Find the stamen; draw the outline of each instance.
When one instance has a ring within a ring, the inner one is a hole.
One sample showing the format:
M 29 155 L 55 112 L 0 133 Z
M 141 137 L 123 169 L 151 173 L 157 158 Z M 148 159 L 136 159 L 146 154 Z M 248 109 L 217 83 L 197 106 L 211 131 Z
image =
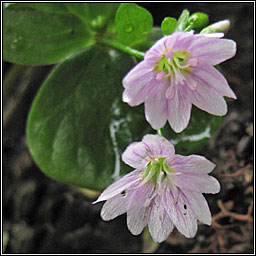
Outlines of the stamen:
M 196 67 L 198 64 L 198 59 L 196 58 L 189 58 L 187 61 L 187 65 L 189 65 L 191 67 Z
M 158 72 L 155 78 L 158 82 L 159 81 L 164 77 L 165 73 L 163 72 Z
M 166 99 L 173 99 L 175 95 L 175 90 L 174 86 L 169 86 L 166 91 L 165 95 Z
M 190 78 L 188 79 L 187 77 L 187 83 L 186 81 L 187 86 L 192 90 L 195 90 L 197 88 L 197 84 L 195 80 Z
M 165 51 L 164 56 L 168 59 L 172 59 L 173 57 L 173 51 L 170 50 L 166 52 Z

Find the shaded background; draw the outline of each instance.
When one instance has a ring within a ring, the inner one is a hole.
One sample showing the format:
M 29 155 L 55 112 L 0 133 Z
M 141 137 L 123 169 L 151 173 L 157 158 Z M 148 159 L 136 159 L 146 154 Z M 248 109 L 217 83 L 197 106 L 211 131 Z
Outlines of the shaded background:
M 4 80 L 3 95 L 3 230 L 8 232 L 10 238 L 5 253 L 140 253 L 143 249 L 142 236 L 132 236 L 126 226 L 126 215 L 121 216 L 109 222 L 102 221 L 99 214 L 102 204 L 92 205 L 93 199 L 86 197 L 74 188 L 54 181 L 44 175 L 34 163 L 28 151 L 25 133 L 26 119 L 33 99 L 42 82 L 54 66 L 35 67 L 14 65 L 4 62 L 3 67 Z M 253 73 L 254 3 L 218 3 L 139 3 L 152 13 L 155 25 L 160 25 L 162 20 L 167 16 L 178 18 L 183 9 L 188 9 L 191 13 L 200 11 L 209 14 L 210 24 L 227 18 L 231 21 L 231 27 L 226 37 L 232 39 L 237 42 L 237 56 L 221 65 L 225 76 L 238 98 L 235 102 L 228 99 L 229 111 L 224 118 L 220 128 L 201 153 L 207 158 L 218 165 L 212 174 L 221 182 L 222 190 L 218 195 L 206 195 L 213 215 L 213 223 L 211 227 L 200 224 L 196 237 L 192 239 L 187 239 L 175 230 L 171 235 L 168 240 L 160 245 L 155 253 L 253 253 L 253 222 L 252 218 L 253 194 L 253 118 L 254 88 Z

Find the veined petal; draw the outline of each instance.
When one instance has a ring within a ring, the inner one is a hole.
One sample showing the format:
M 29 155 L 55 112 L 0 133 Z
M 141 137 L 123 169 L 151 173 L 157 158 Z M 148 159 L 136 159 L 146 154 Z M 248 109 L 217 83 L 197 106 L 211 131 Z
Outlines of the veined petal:
M 148 150 L 152 156 L 171 157 L 173 156 L 175 152 L 174 147 L 169 141 L 162 136 L 158 135 L 153 135 L 149 134 L 144 136 L 142 142 L 144 145 Z
M 118 180 L 106 188 L 95 202 L 92 203 L 97 203 L 101 201 L 107 200 L 119 194 L 124 191 L 131 186 L 135 184 L 140 180 L 141 174 L 141 170 L 136 170 L 127 174 L 123 177 Z
M 178 196 L 176 197 L 169 187 L 167 187 L 164 193 L 164 199 L 166 202 L 165 206 L 166 210 L 166 211 L 169 215 L 173 223 L 176 227 L 180 233 L 182 233 L 185 237 L 189 238 L 193 238 L 195 235 L 197 231 L 197 221 L 192 209 L 191 209 L 189 204 L 187 200 L 181 191 L 178 191 Z
M 145 53 L 144 58 L 146 60 L 151 59 L 157 57 L 161 57 L 159 58 L 160 60 L 162 56 L 161 55 L 166 49 L 166 47 L 165 42 L 167 38 L 165 37 L 164 37 L 159 40 Z
M 174 226 L 171 220 L 164 207 L 165 202 L 162 199 L 158 194 L 152 201 L 151 206 L 151 210 L 149 216 L 149 224 L 148 222 L 149 231 L 152 237 L 155 242 L 160 243 L 167 239 L 174 227 Z
M 149 63 L 143 60 L 144 61 L 139 62 L 134 68 L 129 71 L 123 79 L 123 87 L 126 88 L 132 86 L 134 82 L 137 82 L 137 85 L 139 82 L 143 85 L 142 86 L 146 83 L 144 82 L 150 80 L 151 76 L 152 76 L 152 71 L 153 71 L 155 67 L 151 64 L 147 64 Z M 149 79 L 145 79 L 147 76 L 148 74 L 149 78 Z M 140 79 L 142 78 L 142 75 L 144 79 Z M 139 86 L 140 88 L 141 86 L 141 85 Z
M 193 104 L 199 108 L 209 113 L 214 115 L 221 116 L 225 115 L 227 112 L 227 106 L 226 102 L 223 97 L 219 94 L 212 88 L 210 88 L 201 82 L 197 77 L 193 76 L 193 79 L 195 79 L 198 85 L 196 89 L 193 91 L 188 88 L 184 89 L 186 90 L 186 94 L 187 100 L 190 100 L 192 104 Z
M 194 76 L 203 84 L 209 88 L 212 88 L 216 90 L 216 92 L 222 96 L 225 96 L 236 99 L 236 96 L 228 84 L 228 83 L 224 76 L 215 68 L 209 65 L 205 64 L 203 65 L 197 66 L 197 67 L 193 72 L 193 76 Z
M 179 175 L 176 175 L 175 180 L 175 185 L 182 189 L 192 190 L 193 191 L 201 193 L 210 193 L 214 194 L 219 192 L 220 190 L 220 184 L 217 179 L 213 177 L 206 174 L 194 175 L 196 174 L 187 174 L 183 173 Z
M 137 235 L 141 233 L 148 222 L 148 216 L 150 208 L 150 201 L 152 197 L 152 193 L 154 192 L 154 185 L 150 183 L 145 183 L 144 185 L 137 189 L 131 194 L 130 199 L 130 204 L 127 213 L 127 224 L 128 228 L 132 234 Z
M 178 133 L 179 132 L 183 131 L 187 126 L 190 118 L 192 105 L 190 101 L 185 97 L 184 93 L 183 88 L 179 88 L 182 86 L 176 86 L 178 87 L 176 91 L 176 93 L 173 99 L 168 101 L 169 109 L 168 121 L 174 131 Z
M 207 174 L 211 172 L 215 167 L 216 165 L 202 156 L 196 155 L 184 156 L 176 154 L 172 161 L 169 161 L 168 164 L 177 172 L 179 172 L 187 174 Z
M 203 223 L 208 224 L 206 225 L 211 225 L 212 221 L 211 213 L 207 202 L 203 195 L 200 193 L 189 190 L 187 190 L 183 189 L 184 194 L 186 197 L 188 202 L 194 213 L 196 218 Z
M 158 92 L 156 93 L 152 96 L 145 100 L 145 112 L 146 120 L 149 122 L 153 129 L 157 130 L 164 126 L 167 120 L 168 116 L 168 106 L 169 100 L 167 100 L 165 96 L 165 92 L 167 88 L 167 83 L 163 83 L 160 87 L 158 84 Z
M 147 165 L 149 157 L 151 156 L 151 152 L 149 152 L 146 146 L 141 142 L 133 142 L 133 143 L 129 145 L 123 153 L 122 156 L 122 160 L 127 164 L 134 168 L 142 167 Z
M 202 38 L 201 43 L 199 40 L 194 43 L 193 47 L 190 48 L 189 51 L 192 57 L 195 57 L 199 59 L 199 63 L 205 63 L 211 65 L 216 65 L 224 61 L 233 57 L 236 53 L 236 44 L 233 40 L 225 39 L 218 39 L 210 37 L 206 37 Z
M 124 214 L 127 210 L 129 204 L 129 200 L 126 192 L 124 195 L 120 194 L 117 195 L 107 200 L 104 204 L 101 210 L 101 216 L 103 220 L 107 221 L 113 219 L 118 216 Z
M 154 89 L 155 85 L 155 74 L 154 67 L 155 66 L 149 65 L 144 61 L 142 61 L 136 66 L 127 74 L 123 80 L 123 85 L 125 89 L 122 96 L 123 101 L 127 103 L 131 106 L 136 106 L 140 104 L 145 101 L 146 98 L 150 97 L 152 89 Z

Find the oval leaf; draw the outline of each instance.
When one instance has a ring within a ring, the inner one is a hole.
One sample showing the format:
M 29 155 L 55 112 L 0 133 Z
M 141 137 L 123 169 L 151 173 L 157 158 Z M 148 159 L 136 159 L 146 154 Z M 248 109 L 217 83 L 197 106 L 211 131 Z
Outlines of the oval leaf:
M 116 27 L 118 36 L 121 42 L 129 45 L 133 45 L 146 39 L 146 35 L 152 29 L 153 25 L 153 19 L 150 13 L 145 9 L 135 4 L 131 3 L 124 3 L 120 5 L 120 6 L 117 12 L 115 21 L 116 23 Z
M 33 104 L 28 118 L 27 133 L 29 148 L 34 159 L 43 172 L 49 176 L 59 181 L 94 190 L 102 190 L 120 176 L 133 170 L 122 162 L 121 155 L 125 149 L 131 142 L 141 140 L 144 134 L 153 132 L 145 120 L 142 106 L 138 108 L 130 108 L 127 104 L 122 102 L 122 79 L 134 64 L 133 58 L 127 55 L 111 49 L 90 48 L 66 60 L 55 69 L 42 86 Z
M 56 63 L 64 59 L 68 55 L 74 51 L 86 46 L 92 41 L 92 35 L 81 21 L 73 15 L 62 15 L 43 12 L 30 8 L 15 8 L 19 4 L 3 9 L 3 57 L 5 61 L 21 64 L 39 65 Z
M 177 21 L 175 18 L 170 17 L 166 17 L 162 22 L 161 24 L 161 28 L 163 35 L 169 35 L 173 33 L 176 29 Z
M 163 131 L 163 135 L 171 141 L 175 146 L 175 150 L 177 154 L 187 155 L 199 152 L 202 147 L 206 145 L 210 138 L 218 128 L 221 121 L 223 117 L 212 115 L 208 113 L 193 106 L 192 110 L 191 117 L 188 127 L 184 131 L 180 133 L 175 133 L 171 128 L 168 123 L 164 126 Z

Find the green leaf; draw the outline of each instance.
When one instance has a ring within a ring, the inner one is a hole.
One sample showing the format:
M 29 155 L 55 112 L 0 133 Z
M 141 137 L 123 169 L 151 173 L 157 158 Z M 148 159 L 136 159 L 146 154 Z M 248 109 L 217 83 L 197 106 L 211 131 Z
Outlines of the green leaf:
M 166 17 L 162 22 L 161 24 L 161 28 L 163 35 L 169 35 L 173 33 L 176 29 L 177 24 L 177 20 L 174 18 L 170 17 Z
M 118 4 L 110 3 L 65 3 L 65 4 L 71 13 L 75 15 L 79 18 L 84 22 L 88 24 L 92 29 L 97 31 L 102 29 L 109 23 L 111 18 L 114 20 L 114 15 L 112 14 L 116 11 Z
M 148 32 L 150 32 L 153 26 L 153 19 L 150 13 L 145 9 L 135 4 L 131 3 L 124 3 L 120 5 L 120 6 L 117 12 L 115 21 L 116 25 L 117 33 L 120 41 L 128 45 L 133 45 L 138 43 L 144 40 L 146 40 L 146 36 Z
M 186 9 L 184 9 L 181 14 L 177 22 L 176 31 L 184 31 L 186 29 L 189 18 L 189 14 L 190 14 L 188 10 Z
M 180 133 L 175 133 L 171 128 L 168 123 L 164 127 L 162 130 L 165 137 L 171 140 L 171 141 L 175 146 L 175 150 L 177 154 L 187 155 L 199 152 L 202 148 L 208 142 L 210 138 L 218 128 L 221 121 L 223 117 L 211 115 L 206 112 L 199 109 L 193 106 L 192 110 L 191 117 L 188 127 L 184 131 Z
M 62 14 L 68 14 L 69 12 L 64 3 L 21 3 L 23 4 L 18 3 L 17 5 L 21 5 L 33 8 L 40 11 L 44 11 L 49 13 Z
M 122 80 L 124 76 L 134 65 L 133 57 L 109 48 L 102 48 L 98 46 L 87 49 L 67 59 L 54 70 L 44 83 L 37 95 L 30 112 L 27 125 L 27 133 L 29 149 L 35 161 L 44 173 L 58 181 L 94 190 L 102 190 L 118 177 L 133 170 L 122 162 L 121 155 L 125 149 L 131 142 L 140 140 L 145 134 L 154 132 L 145 120 L 143 106 L 132 108 L 122 101 Z
M 72 15 L 51 14 L 46 12 L 42 12 L 31 8 L 14 8 L 19 4 L 16 4 L 13 9 L 11 6 L 3 10 L 3 56 L 4 60 L 18 64 L 40 65 L 56 63 L 62 60 L 74 51 L 91 44 L 93 39 L 92 35 L 81 21 Z

